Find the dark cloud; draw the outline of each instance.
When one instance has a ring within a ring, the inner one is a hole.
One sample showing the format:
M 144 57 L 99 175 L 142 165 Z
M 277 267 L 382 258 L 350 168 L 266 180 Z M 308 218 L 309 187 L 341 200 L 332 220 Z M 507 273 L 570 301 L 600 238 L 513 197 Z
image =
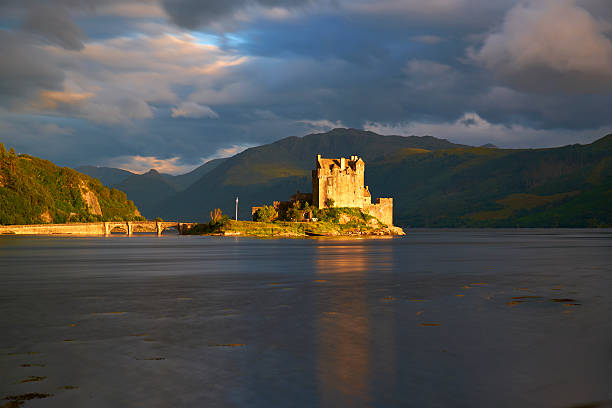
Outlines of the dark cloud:
M 23 27 L 25 30 L 42 37 L 47 41 L 59 45 L 68 50 L 80 50 L 84 47 L 83 42 L 86 38 L 82 30 L 73 22 L 71 17 L 65 8 L 56 6 L 40 6 L 30 10 L 27 17 L 24 22 Z
M 232 14 L 248 6 L 258 5 L 264 7 L 273 7 L 294 8 L 304 6 L 315 1 L 313 0 L 163 0 L 163 5 L 166 11 L 173 21 L 180 26 L 192 29 L 211 24 L 228 17 L 232 17 Z
M 38 47 L 26 36 L 22 34 L 0 30 L 0 55 L 2 55 L 2 62 L 0 66 L 0 105 L 10 108 L 15 108 L 37 98 L 41 90 L 50 90 L 59 89 L 64 79 L 64 72 L 53 62 L 53 58 L 46 52 Z
M 364 127 L 389 133 L 402 132 L 428 133 L 460 142 L 506 146 L 537 146 L 593 140 L 611 126 L 612 91 L 606 87 L 606 53 L 612 19 L 608 0 L 538 0 L 519 3 L 513 0 L 327 0 L 233 0 L 221 1 L 165 0 L 159 5 L 151 1 L 78 1 L 6 0 L 0 6 L 12 5 L 10 31 L 0 31 L 0 105 L 12 107 L 13 113 L 3 116 L 0 108 L 0 132 L 7 143 L 66 165 L 124 163 L 139 155 L 141 164 L 164 160 L 173 167 L 195 165 L 205 158 L 289 136 L 327 130 L 333 126 Z M 522 35 L 541 52 L 529 55 L 521 42 Z M 567 38 L 554 34 L 559 26 L 581 34 Z M 46 3 L 60 10 L 40 11 Z

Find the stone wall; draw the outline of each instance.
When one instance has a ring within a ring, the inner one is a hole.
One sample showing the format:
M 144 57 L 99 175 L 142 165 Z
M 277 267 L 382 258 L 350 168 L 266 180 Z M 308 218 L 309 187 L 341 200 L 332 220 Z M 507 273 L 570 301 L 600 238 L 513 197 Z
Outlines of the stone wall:
M 393 226 L 393 198 L 379 198 L 376 200 L 376 204 L 370 204 L 363 207 L 364 212 L 377 218 L 382 222 L 389 226 Z

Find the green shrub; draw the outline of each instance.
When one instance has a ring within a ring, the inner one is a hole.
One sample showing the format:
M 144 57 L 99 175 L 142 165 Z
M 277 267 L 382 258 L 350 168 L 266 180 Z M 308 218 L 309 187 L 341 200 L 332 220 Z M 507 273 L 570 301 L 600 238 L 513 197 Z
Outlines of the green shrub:
M 278 213 L 273 206 L 263 206 L 256 211 L 253 217 L 253 220 L 259 222 L 270 222 L 278 218 Z

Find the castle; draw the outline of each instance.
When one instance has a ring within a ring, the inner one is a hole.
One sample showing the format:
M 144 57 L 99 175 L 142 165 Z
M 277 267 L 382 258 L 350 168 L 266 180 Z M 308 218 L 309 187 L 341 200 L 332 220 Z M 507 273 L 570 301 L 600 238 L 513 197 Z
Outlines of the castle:
M 352 156 L 348 159 L 343 157 L 336 159 L 322 158 L 319 153 L 316 158 L 315 168 L 312 172 L 312 194 L 298 193 L 292 196 L 290 200 L 286 202 L 275 201 L 274 206 L 279 212 L 283 212 L 296 201 L 307 201 L 319 209 L 326 208 L 333 202 L 333 207 L 349 207 L 360 208 L 363 212 L 373 216 L 389 226 L 393 226 L 393 198 L 378 198 L 374 205 L 368 186 L 364 186 L 365 164 L 363 160 L 357 156 Z M 252 207 L 253 215 L 261 207 Z M 312 214 L 304 214 L 305 219 L 311 218 Z
M 316 158 L 316 168 L 312 172 L 312 188 L 313 204 L 320 209 L 326 207 L 326 203 L 329 199 L 333 200 L 335 207 L 358 207 L 365 213 L 370 214 L 389 226 L 393 225 L 393 198 L 378 198 L 375 204 L 372 204 L 372 198 L 368 186 L 364 186 L 365 164 L 363 160 L 356 155 L 349 158 L 330 159 L 322 158 L 320 154 Z

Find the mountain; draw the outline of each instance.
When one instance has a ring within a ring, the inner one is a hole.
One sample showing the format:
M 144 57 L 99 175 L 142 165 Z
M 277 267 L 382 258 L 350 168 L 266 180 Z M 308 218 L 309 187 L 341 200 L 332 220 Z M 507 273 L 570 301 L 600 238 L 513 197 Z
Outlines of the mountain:
M 138 220 L 142 218 L 133 202 L 128 200 L 124 192 L 104 187 L 98 180 L 69 168 L 61 168 L 48 161 L 24 154 L 17 156 L 12 148 L 8 153 L 0 142 L 0 224 L 21 224 L 79 222 L 122 220 Z
M 135 174 L 127 178 L 114 186 L 116 188 L 127 193 L 128 197 L 138 205 L 143 215 L 149 219 L 155 218 L 155 214 L 150 211 L 150 208 L 160 202 L 176 194 L 178 191 L 177 187 L 166 179 L 166 177 L 153 169 L 143 174 Z
M 427 136 L 420 137 L 382 136 L 372 132 L 353 129 L 335 129 L 326 133 L 313 134 L 302 137 L 289 137 L 270 144 L 248 149 L 226 160 L 187 189 L 161 202 L 154 212 L 165 217 L 205 220 L 212 208 L 219 207 L 229 214 L 233 214 L 236 195 L 240 200 L 240 217 L 246 219 L 250 218 L 251 206 L 286 199 L 298 190 L 311 191 L 311 174 L 316 154 L 320 153 L 327 157 L 358 155 L 366 160 L 366 172 L 368 163 L 390 156 L 404 149 L 426 151 L 464 147 L 445 140 Z
M 180 175 L 173 175 L 160 173 L 152 169 L 143 174 L 138 174 L 117 168 L 86 166 L 76 168 L 89 176 L 97 178 L 106 186 L 113 187 L 126 192 L 129 198 L 134 201 L 144 216 L 151 219 L 157 217 L 154 209 L 162 201 L 189 187 L 189 186 L 222 163 L 227 159 L 222 158 L 208 161 L 191 172 Z
M 210 209 L 219 207 L 227 214 L 234 214 L 235 197 L 240 198 L 240 218 L 250 219 L 250 207 L 286 199 L 298 190 L 310 192 L 311 188 L 311 173 L 317 153 L 325 157 L 360 156 L 366 161 L 366 182 L 374 197 L 394 197 L 395 225 L 425 227 L 553 227 L 612 226 L 612 146 L 612 134 L 588 145 L 575 145 L 544 149 L 504 149 L 459 145 L 429 136 L 421 137 L 382 136 L 374 133 L 352 129 L 335 129 L 326 133 L 309 135 L 302 138 L 290 137 L 270 144 L 249 149 L 227 160 L 185 190 L 168 197 L 157 205 L 152 212 L 166 218 L 207 221 Z
M 612 134 L 588 145 L 571 145 L 557 148 L 520 150 L 481 148 L 459 148 L 421 154 L 407 154 L 394 160 L 374 162 L 366 169 L 368 180 L 373 184 L 376 195 L 395 197 L 395 218 L 400 225 L 426 227 L 581 227 L 612 226 Z
M 100 180 L 102 184 L 106 186 L 111 187 L 121 182 L 127 178 L 136 174 L 122 169 L 106 167 L 86 166 L 80 166 L 74 169 L 79 172 Z
M 198 180 L 207 173 L 211 171 L 224 162 L 227 158 L 220 158 L 207 161 L 207 162 L 188 173 L 180 175 L 173 176 L 173 175 L 162 174 L 167 181 L 175 186 L 178 191 L 183 191 Z

